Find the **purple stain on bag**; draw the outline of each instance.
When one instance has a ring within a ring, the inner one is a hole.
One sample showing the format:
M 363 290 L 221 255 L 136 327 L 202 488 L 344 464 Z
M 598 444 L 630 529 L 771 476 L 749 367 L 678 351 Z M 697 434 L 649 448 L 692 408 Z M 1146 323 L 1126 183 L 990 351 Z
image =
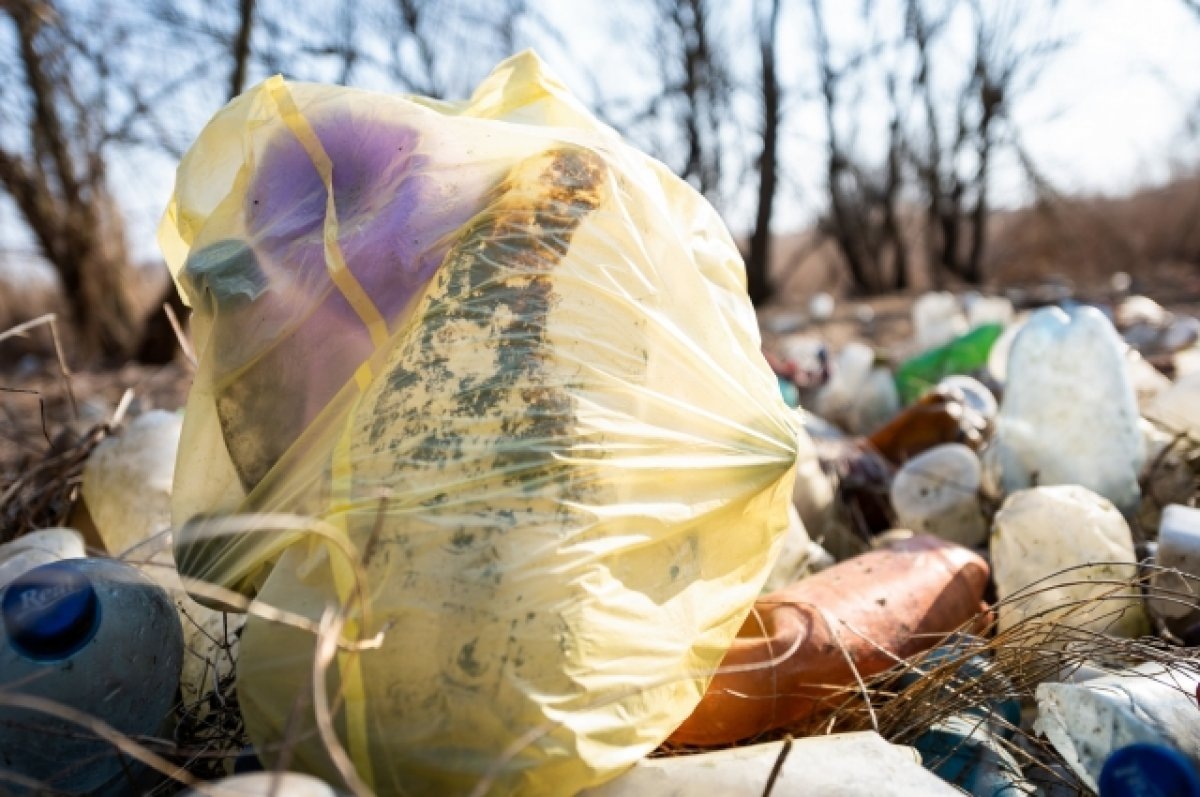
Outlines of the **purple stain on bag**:
M 445 184 L 452 176 L 433 174 L 429 158 L 417 152 L 421 137 L 412 127 L 347 111 L 318 116 L 313 112 L 313 129 L 332 165 L 333 196 L 339 232 L 338 242 L 347 266 L 386 320 L 391 321 L 433 274 L 448 248 L 442 240 L 478 211 L 477 202 L 447 202 L 443 200 Z M 327 208 L 327 191 L 309 153 L 291 131 L 283 131 L 270 143 L 254 173 L 245 200 L 246 227 L 273 290 L 314 299 L 333 289 L 328 274 L 323 240 Z

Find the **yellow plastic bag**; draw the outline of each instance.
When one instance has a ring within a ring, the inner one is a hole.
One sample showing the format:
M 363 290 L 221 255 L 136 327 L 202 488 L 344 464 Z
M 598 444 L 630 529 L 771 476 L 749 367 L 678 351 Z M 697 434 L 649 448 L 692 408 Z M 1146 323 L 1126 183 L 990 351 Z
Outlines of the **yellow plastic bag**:
M 183 575 L 235 590 L 318 624 L 329 605 L 344 612 L 348 641 L 383 635 L 378 649 L 341 648 L 321 681 L 316 633 L 277 619 L 249 618 L 241 645 L 239 698 L 253 742 L 268 761 L 289 746 L 291 764 L 337 781 L 331 728 L 363 781 L 382 794 L 462 794 L 489 784 L 496 793 L 568 794 L 616 775 L 659 744 L 692 711 L 768 574 L 785 529 L 799 429 L 762 357 L 740 258 L 718 216 L 697 193 L 590 116 L 532 53 L 504 61 L 465 104 L 452 104 L 270 79 L 217 113 L 182 162 L 159 240 L 189 305 L 200 366 L 188 402 L 175 487 L 176 556 Z M 215 533 L 210 517 L 264 513 L 236 535 Z M 265 513 L 311 516 L 308 529 Z

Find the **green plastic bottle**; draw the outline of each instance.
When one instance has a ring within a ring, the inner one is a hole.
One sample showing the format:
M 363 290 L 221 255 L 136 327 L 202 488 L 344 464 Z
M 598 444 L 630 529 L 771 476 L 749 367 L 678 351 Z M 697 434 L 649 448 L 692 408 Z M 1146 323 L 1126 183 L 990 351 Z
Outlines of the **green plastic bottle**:
M 897 370 L 895 376 L 896 385 L 904 404 L 910 404 L 945 377 L 954 374 L 969 374 L 984 368 L 992 347 L 1004 329 L 1003 324 L 982 324 L 944 345 L 921 354 L 906 361 Z

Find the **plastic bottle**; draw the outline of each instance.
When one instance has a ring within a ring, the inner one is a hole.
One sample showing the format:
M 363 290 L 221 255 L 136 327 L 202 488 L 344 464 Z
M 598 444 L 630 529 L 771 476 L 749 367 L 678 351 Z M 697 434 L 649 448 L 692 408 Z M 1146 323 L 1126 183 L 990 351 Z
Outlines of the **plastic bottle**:
M 875 354 L 872 348 L 863 343 L 853 342 L 846 345 L 836 356 L 828 381 L 818 393 L 816 399 L 816 409 L 818 414 L 827 419 L 848 427 L 848 420 L 867 380 L 874 368 Z
M 1193 764 L 1179 752 L 1165 745 L 1144 743 L 1137 743 L 1118 749 L 1106 760 L 1099 779 L 1099 797 L 1200 797 L 1200 775 Z
M 788 506 L 789 525 L 783 541 L 782 549 L 763 587 L 763 592 L 770 592 L 834 565 L 834 559 L 820 545 L 812 541 L 795 506 Z
M 874 367 L 862 384 L 851 405 L 846 421 L 848 430 L 856 434 L 869 434 L 880 428 L 893 418 L 901 409 L 900 397 L 896 390 L 894 379 L 890 370 L 885 367 Z
M 177 413 L 155 410 L 140 415 L 129 424 L 119 436 L 106 439 L 95 448 L 84 466 L 82 492 L 90 514 L 108 553 L 116 557 L 170 526 L 172 484 L 183 418 Z
M 967 330 L 967 320 L 963 315 L 960 301 L 950 292 L 931 292 L 922 295 L 915 300 L 912 307 L 912 316 L 915 344 L 919 351 L 926 351 L 945 344 Z
M 904 410 L 887 424 L 867 437 L 868 444 L 893 464 L 900 465 L 920 453 L 936 446 L 948 443 L 962 443 L 974 449 L 982 445 L 988 426 L 987 420 L 971 408 L 962 392 L 948 388 L 939 388 L 925 394 L 914 404 Z
M 1000 324 L 984 324 L 965 333 L 947 343 L 918 355 L 902 363 L 895 373 L 896 386 L 904 403 L 911 403 L 945 377 L 954 374 L 969 374 L 982 370 L 987 365 L 989 352 L 1005 328 Z
M 1196 636 L 1200 625 L 1200 509 L 1174 504 L 1166 506 L 1161 516 L 1155 561 L 1157 568 L 1152 572 L 1150 596 L 1147 603 L 1151 612 L 1165 621 L 1170 630 L 1188 641 Z
M 44 565 L 24 573 L 0 592 L 3 632 L 0 636 L 0 677 L 15 695 L 51 700 L 104 723 L 129 738 L 156 734 L 168 725 L 178 686 L 182 652 L 182 633 L 174 607 L 166 594 L 131 566 L 109 559 L 71 559 Z M 85 727 L 47 713 L 0 703 L 0 767 L 57 791 L 107 795 L 139 793 L 141 767 Z
M 921 533 L 930 534 L 970 547 L 983 544 L 987 540 L 988 529 L 978 497 L 981 481 L 981 466 L 975 453 L 967 446 L 953 443 L 933 447 L 910 460 L 897 472 L 890 489 L 890 496 L 899 526 Z
M 921 767 L 920 758 L 912 748 L 890 744 L 873 731 L 809 737 L 733 748 L 707 753 L 643 759 L 627 772 L 605 784 L 580 793 L 582 797 L 761 797 L 778 762 L 783 759 L 771 792 L 776 795 L 837 795 L 841 797 L 874 797 L 885 794 L 894 797 L 952 797 L 960 793 Z
M 967 317 L 969 328 L 975 328 L 987 324 L 999 324 L 1006 325 L 1012 321 L 1014 314 L 1013 303 L 1005 297 L 989 296 L 977 296 L 971 302 L 966 302 Z
M 1042 683 L 1036 690 L 1038 714 L 1033 727 L 1051 742 L 1066 762 L 1091 789 L 1096 790 L 1105 764 L 1115 750 L 1136 743 L 1147 743 L 1169 746 L 1183 754 L 1193 765 L 1200 764 L 1200 725 L 1196 701 L 1197 675 L 1194 669 L 1147 663 L 1124 672 L 1077 683 Z
M 1200 441 L 1200 371 L 1180 378 L 1173 386 L 1154 397 L 1147 405 L 1146 416 L 1159 424 L 1172 434 L 1185 433 Z
M 946 394 L 957 390 L 964 400 L 966 405 L 984 419 L 989 424 L 995 421 L 998 413 L 998 403 L 992 391 L 978 379 L 967 375 L 956 374 L 946 377 L 938 383 L 936 390 Z
M 1020 725 L 1020 704 L 1016 698 L 1009 696 L 983 700 L 935 723 L 912 743 L 921 755 L 923 765 L 943 779 L 978 797 L 1012 797 L 1033 792 L 1033 786 L 1026 782 L 1017 760 L 1004 744 Z M 991 662 L 982 655 L 968 656 L 968 651 L 979 644 L 964 634 L 952 642 L 937 648 L 915 665 L 915 672 L 908 672 L 898 680 L 897 687 L 904 690 L 938 667 L 958 665 L 940 690 L 948 699 L 960 704 L 986 689 L 989 693 L 1012 688 L 1007 679 L 993 669 Z
M 1122 589 L 1118 583 L 1136 578 L 1137 562 L 1129 525 L 1110 501 L 1078 485 L 1063 485 L 1018 491 L 1007 498 L 994 518 L 989 544 L 998 596 L 998 624 L 1002 632 L 1031 616 L 1073 627 L 1133 638 L 1149 631 L 1140 593 L 1136 588 Z
M 1135 511 L 1140 495 L 1138 478 L 1144 454 L 1135 395 L 1125 367 L 1124 346 L 1108 319 L 1096 308 L 1080 306 L 1067 313 L 1053 306 L 1035 311 L 1013 343 L 1007 370 L 1009 375 L 988 457 L 1004 494 L 1035 485 L 1079 484 L 1107 498 L 1123 511 Z
M 674 742 L 707 746 L 728 744 L 781 727 L 794 725 L 835 707 L 855 680 L 855 671 L 864 679 L 885 670 L 898 660 L 929 648 L 976 615 L 989 574 L 986 562 L 968 549 L 924 535 L 889 549 L 867 552 L 757 600 L 696 710 L 670 737 Z
M 24 535 L 0 546 L 0 589 L 24 573 L 38 566 L 65 559 L 84 558 L 86 554 L 82 537 L 78 532 L 69 528 L 60 527 L 37 530 Z
M 186 792 L 185 797 L 338 797 L 338 793 L 326 783 L 312 776 L 294 772 L 256 772 L 229 777 L 215 782 L 206 783 L 202 790 L 193 790 Z
M 227 615 L 196 603 L 188 595 L 175 567 L 170 530 L 173 481 L 183 419 L 178 413 L 155 410 L 133 419 L 120 435 L 99 444 L 84 466 L 82 494 L 108 552 L 140 568 L 170 594 L 180 615 L 187 654 L 183 659 L 182 696 L 185 705 L 196 704 L 212 690 L 214 682 L 233 671 L 233 659 L 222 646 L 235 644 L 236 637 L 226 640 L 244 623 L 244 615 Z

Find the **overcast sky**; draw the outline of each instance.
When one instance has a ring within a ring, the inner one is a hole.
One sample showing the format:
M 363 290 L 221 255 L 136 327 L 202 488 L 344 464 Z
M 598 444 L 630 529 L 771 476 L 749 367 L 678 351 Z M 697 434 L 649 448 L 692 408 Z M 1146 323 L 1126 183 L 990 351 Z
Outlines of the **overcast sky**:
M 1071 44 L 1050 62 L 1031 93 L 1015 106 L 1017 128 L 1040 169 L 1063 191 L 1121 193 L 1133 187 L 1165 180 L 1177 165 L 1200 162 L 1200 134 L 1188 131 L 1188 122 L 1200 120 L 1200 16 L 1189 11 L 1180 0 L 1059 0 L 1051 31 L 1036 29 L 1030 35 L 1066 36 Z M 635 96 L 641 87 L 652 85 L 651 32 L 636 23 L 636 10 L 616 19 L 613 0 L 542 1 L 546 16 L 561 32 L 561 42 L 531 42 L 557 73 L 587 102 L 595 99 L 597 89 L 610 97 Z M 795 229 L 811 222 L 821 203 L 821 115 L 816 103 L 800 104 L 792 108 L 785 131 L 784 154 L 791 177 L 780 198 L 777 229 Z M 115 190 L 129 217 L 133 249 L 141 258 L 155 258 L 154 229 L 171 190 L 173 164 L 168 158 L 143 155 L 114 165 Z M 799 90 L 813 76 L 806 3 L 787 3 L 783 29 L 790 31 L 781 43 L 786 81 Z M 1002 162 L 998 164 L 994 199 L 1002 205 L 1016 205 L 1029 198 L 1020 170 Z M 0 260 L 29 248 L 28 240 L 15 232 L 19 224 L 9 203 L 0 203 Z M 861 0 L 836 0 L 827 4 L 832 37 L 854 29 Z M 727 219 L 737 234 L 745 231 L 750 215 L 749 202 L 735 199 L 727 210 Z M 755 53 L 749 45 L 738 68 L 753 76 Z M 190 122 L 197 131 L 213 109 L 207 109 Z M 619 54 L 611 44 L 613 35 L 622 39 L 625 50 Z M 748 128 L 756 124 L 752 109 L 745 109 Z M 629 55 L 640 48 L 645 54 L 643 61 Z

